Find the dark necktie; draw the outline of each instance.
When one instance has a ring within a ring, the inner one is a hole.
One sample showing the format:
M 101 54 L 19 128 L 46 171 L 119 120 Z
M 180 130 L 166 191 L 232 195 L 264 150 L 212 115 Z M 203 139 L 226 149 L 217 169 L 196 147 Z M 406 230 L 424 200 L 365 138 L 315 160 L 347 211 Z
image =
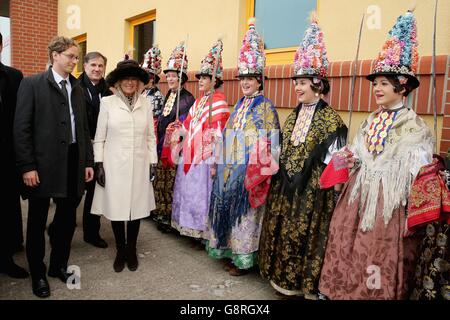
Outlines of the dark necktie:
M 67 81 L 65 80 L 61 80 L 60 83 L 62 92 L 66 100 L 68 108 L 67 110 L 69 111 L 68 114 L 69 115 L 68 119 L 69 127 L 68 125 L 69 131 L 69 143 L 70 145 L 73 141 L 72 132 L 72 123 L 71 119 L 70 108 L 68 92 L 66 87 Z
M 62 88 L 61 89 L 66 99 L 66 101 L 68 104 L 69 106 L 69 101 L 68 92 L 66 87 L 67 81 L 62 79 L 60 83 Z
M 97 86 L 93 86 L 91 91 L 90 89 L 90 92 L 92 97 L 92 101 L 93 105 L 97 108 L 99 108 L 100 102 L 99 92 Z

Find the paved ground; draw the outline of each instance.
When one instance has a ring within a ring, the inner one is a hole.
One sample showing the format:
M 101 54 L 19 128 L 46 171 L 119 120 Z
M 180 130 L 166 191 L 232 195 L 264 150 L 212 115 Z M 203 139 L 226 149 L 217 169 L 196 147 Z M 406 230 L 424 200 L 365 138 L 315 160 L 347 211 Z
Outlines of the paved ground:
M 80 267 L 80 289 L 70 289 L 58 279 L 48 278 L 51 289 L 51 299 L 62 299 L 66 300 L 75 299 L 175 299 L 200 300 L 209 299 L 213 300 L 242 299 L 266 300 L 279 299 L 270 285 L 257 274 L 253 273 L 237 277 L 233 277 L 224 271 L 221 262 L 208 257 L 205 251 L 191 248 L 191 241 L 186 238 L 173 234 L 163 234 L 157 230 L 154 223 L 148 220 L 142 220 L 138 243 L 138 249 L 140 266 L 136 272 L 130 272 L 126 267 L 122 273 L 114 273 L 112 266 L 115 253 L 113 236 L 109 221 L 102 218 L 102 235 L 109 245 L 108 249 L 99 249 L 87 244 L 82 240 L 81 219 L 81 204 L 78 211 L 78 226 L 72 244 L 70 264 Z M 39 299 L 32 294 L 30 279 L 20 280 L 12 279 L 0 273 L 0 299 Z M 19 265 L 28 267 L 26 261 L 25 253 L 16 254 L 15 260 Z M 26 220 L 27 204 L 23 203 L 24 220 Z M 54 207 L 51 207 L 48 223 L 52 219 Z M 47 241 L 47 255 L 45 261 L 47 265 L 49 246 Z

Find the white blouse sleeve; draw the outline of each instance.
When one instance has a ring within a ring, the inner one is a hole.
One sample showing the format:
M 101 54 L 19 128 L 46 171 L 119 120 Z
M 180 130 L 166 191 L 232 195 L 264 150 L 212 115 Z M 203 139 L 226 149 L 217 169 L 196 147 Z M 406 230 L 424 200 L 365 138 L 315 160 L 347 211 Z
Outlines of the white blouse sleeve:
M 417 158 L 418 161 L 410 166 L 410 171 L 414 178 L 418 173 L 419 171 L 423 166 L 430 164 L 432 161 L 432 156 L 429 151 L 428 153 L 423 147 L 419 147 Z
M 338 138 L 336 138 L 336 140 L 332 143 L 328 149 L 326 156 L 324 160 L 324 162 L 327 166 L 331 160 L 332 156 L 335 152 L 339 151 L 338 147 L 337 146 Z

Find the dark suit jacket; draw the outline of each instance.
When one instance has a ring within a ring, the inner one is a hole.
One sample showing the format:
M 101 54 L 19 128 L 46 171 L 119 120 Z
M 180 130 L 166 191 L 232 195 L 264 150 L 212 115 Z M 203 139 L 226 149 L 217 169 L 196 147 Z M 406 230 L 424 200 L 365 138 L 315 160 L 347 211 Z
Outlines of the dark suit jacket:
M 1 162 L 2 171 L 9 177 L 13 177 L 13 173 L 15 169 L 15 160 L 13 144 L 13 125 L 16 106 L 17 93 L 20 83 L 23 78 L 23 74 L 18 70 L 4 65 L 0 63 L 0 133 L 0 149 L 2 153 Z
M 83 77 L 86 75 L 83 72 L 78 79 L 80 87 L 83 89 L 84 98 L 85 98 L 87 116 L 90 133 L 90 136 L 92 140 L 94 139 L 96 130 L 99 112 L 99 106 L 95 105 L 90 95 L 89 90 L 83 81 Z M 108 88 L 105 80 L 103 78 L 98 85 L 103 89 L 101 93 L 100 91 L 101 97 L 112 95 L 112 93 Z
M 45 72 L 24 79 L 19 87 L 17 106 L 14 125 L 14 138 L 16 154 L 16 163 L 21 173 L 37 170 L 40 178 L 40 185 L 36 188 L 24 188 L 23 197 L 31 195 L 37 197 L 67 197 L 68 153 L 71 126 L 69 108 L 60 87 L 55 81 L 51 69 Z M 76 136 L 78 145 L 79 157 L 77 193 L 81 197 L 85 189 L 85 167 L 93 167 L 93 152 L 90 139 L 83 93 L 75 77 L 69 76 L 72 88 L 71 97 L 72 108 L 75 116 Z

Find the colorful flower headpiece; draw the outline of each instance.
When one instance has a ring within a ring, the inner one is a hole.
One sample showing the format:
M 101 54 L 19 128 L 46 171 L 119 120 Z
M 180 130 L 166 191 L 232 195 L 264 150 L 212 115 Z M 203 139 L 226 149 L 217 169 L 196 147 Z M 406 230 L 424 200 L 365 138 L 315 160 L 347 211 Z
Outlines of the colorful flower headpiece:
M 254 75 L 263 75 L 264 73 L 265 60 L 264 45 L 263 40 L 256 30 L 255 25 L 255 18 L 250 18 L 248 24 L 249 28 L 244 37 L 240 51 L 238 62 L 238 68 L 239 76 Z
M 185 49 L 184 42 L 181 42 L 173 51 L 167 63 L 167 67 L 163 72 L 165 73 L 171 71 L 179 72 L 181 71 L 187 75 L 188 65 L 188 59 L 186 54 L 185 56 L 183 67 L 183 70 L 181 70 L 182 65 L 183 55 Z
M 199 73 L 195 76 L 208 75 L 213 75 L 215 65 L 218 63 L 216 73 L 216 78 L 222 79 L 223 75 L 222 57 L 223 43 L 220 38 L 213 46 L 208 53 L 201 62 Z M 219 59 L 216 62 L 216 56 Z
M 143 68 L 147 71 L 156 74 L 154 75 L 159 75 L 161 72 L 161 52 L 157 45 L 155 45 L 147 51 L 144 56 L 144 61 L 142 67 Z
M 327 75 L 329 64 L 327 56 L 327 51 L 325 46 L 323 33 L 318 24 L 317 18 L 315 13 L 312 13 L 311 18 L 311 25 L 306 29 L 304 37 L 295 55 L 294 62 L 294 73 L 293 77 L 308 76 L 319 76 L 325 78 Z
M 418 60 L 419 59 L 418 52 L 417 29 L 416 20 L 413 14 L 414 9 L 410 9 L 404 14 L 398 17 L 396 23 L 389 32 L 389 38 L 385 43 L 375 62 L 375 66 L 371 75 L 367 76 L 370 81 L 378 74 L 396 74 L 406 76 L 404 77 L 399 77 L 399 80 L 404 83 L 408 82 L 413 87 L 417 87 L 419 84 L 415 74 L 417 72 Z

